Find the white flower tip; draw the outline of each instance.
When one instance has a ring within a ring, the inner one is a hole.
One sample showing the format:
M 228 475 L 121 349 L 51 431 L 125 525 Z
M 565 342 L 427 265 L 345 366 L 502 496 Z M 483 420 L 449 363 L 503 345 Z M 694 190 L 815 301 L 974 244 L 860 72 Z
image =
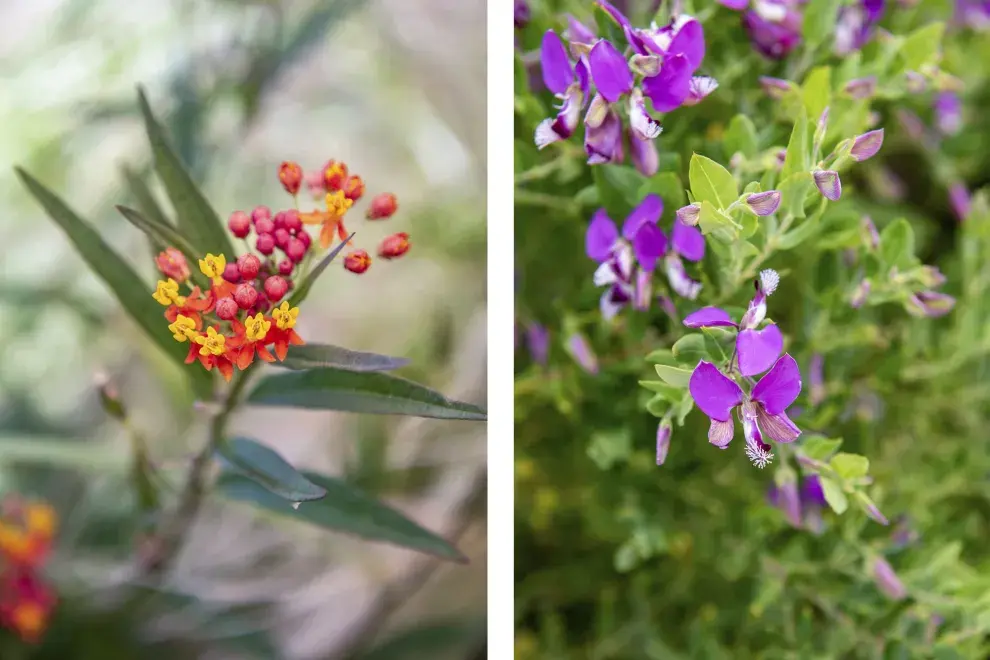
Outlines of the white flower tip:
M 552 143 L 561 140 L 560 136 L 553 130 L 553 119 L 547 118 L 538 125 L 535 132 L 534 142 L 538 149 L 542 149 Z
M 745 452 L 747 457 L 755 467 L 762 469 L 771 464 L 774 457 L 772 452 L 756 446 L 747 445 Z
M 761 291 L 766 295 L 769 296 L 773 294 L 779 284 L 780 278 L 778 273 L 772 269 L 764 269 L 759 275 Z

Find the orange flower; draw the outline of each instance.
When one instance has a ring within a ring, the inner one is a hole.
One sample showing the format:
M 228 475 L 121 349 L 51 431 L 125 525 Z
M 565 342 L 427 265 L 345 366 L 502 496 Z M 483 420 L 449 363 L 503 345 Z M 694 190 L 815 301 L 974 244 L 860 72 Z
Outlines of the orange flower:
M 265 345 L 274 343 L 274 349 L 278 360 L 283 361 L 287 354 L 289 345 L 304 345 L 304 341 L 293 329 L 298 312 L 298 308 L 289 309 L 289 305 L 286 300 L 281 306 L 272 312 L 276 322 L 271 325 L 264 340 Z
M 252 364 L 256 353 L 263 360 L 267 362 L 274 362 L 275 358 L 265 346 L 267 335 L 272 325 L 272 321 L 259 312 L 253 317 L 248 316 L 243 324 L 236 319 L 231 322 L 235 336 L 228 338 L 227 342 L 232 350 L 232 358 L 238 369 L 243 370 Z
M 329 192 L 337 191 L 341 189 L 348 176 L 348 169 L 345 163 L 330 160 L 324 168 L 323 175 L 324 188 Z
M 279 169 L 278 175 L 281 182 L 286 191 L 293 196 L 297 194 L 300 188 L 303 178 L 303 173 L 301 168 L 296 162 L 283 162 Z
M 347 198 L 353 201 L 358 201 L 363 195 L 365 191 L 365 185 L 361 177 L 357 175 L 350 175 L 343 184 L 342 190 Z
M 365 250 L 360 249 L 351 252 L 346 255 L 344 259 L 344 266 L 347 270 L 356 274 L 361 274 L 368 270 L 371 264 L 371 258 Z
M 231 358 L 236 356 L 236 349 L 227 345 L 227 338 L 218 332 L 219 326 L 213 326 L 208 328 L 206 333 L 199 333 L 193 337 L 190 343 L 190 349 L 185 360 L 186 365 L 198 360 L 207 371 L 211 371 L 215 366 L 224 378 L 228 382 L 232 379 L 234 365 Z
M 180 297 L 182 303 L 174 302 L 165 312 L 166 319 L 171 323 L 175 323 L 179 315 L 185 316 L 193 321 L 197 331 L 202 327 L 201 313 L 209 313 L 213 308 L 216 300 L 212 291 L 205 295 L 197 285 L 188 296 Z
M 342 242 L 348 235 L 347 231 L 343 224 L 343 218 L 354 202 L 347 198 L 344 192 L 340 190 L 326 193 L 326 211 L 315 211 L 311 213 L 301 213 L 299 217 L 304 224 L 321 224 L 320 245 L 324 250 L 332 244 L 335 230 Z

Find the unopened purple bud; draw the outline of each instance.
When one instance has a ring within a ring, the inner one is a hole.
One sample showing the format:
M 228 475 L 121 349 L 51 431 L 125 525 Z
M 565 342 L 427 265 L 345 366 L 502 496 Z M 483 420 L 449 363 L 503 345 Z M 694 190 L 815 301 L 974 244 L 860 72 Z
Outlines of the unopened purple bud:
M 633 300 L 633 308 L 639 311 L 645 311 L 649 309 L 649 305 L 652 297 L 652 272 L 644 270 L 641 268 L 637 270 Z
M 936 122 L 940 132 L 946 135 L 954 135 L 958 133 L 962 127 L 962 105 L 959 97 L 955 92 L 947 91 L 939 94 L 935 99 L 934 106 L 936 117 Z
M 641 138 L 632 130 L 628 130 L 628 138 L 630 149 L 630 157 L 634 166 L 639 173 L 646 177 L 651 177 L 655 175 L 659 169 L 659 155 L 654 140 Z
M 818 120 L 813 138 L 816 151 L 824 141 L 827 131 L 829 113 L 829 109 L 827 106 L 823 111 Z
M 809 369 L 809 403 L 813 406 L 817 406 L 825 400 L 826 394 L 823 371 L 824 359 L 822 355 L 817 353 L 812 356 Z
M 864 161 L 872 157 L 879 151 L 883 143 L 884 135 L 884 129 L 877 129 L 858 136 L 856 137 L 850 150 L 850 156 L 855 160 L 859 162 Z
M 889 526 L 889 520 L 886 518 L 873 501 L 861 493 L 856 492 L 856 497 L 865 512 L 869 518 L 878 523 L 885 526 Z
M 526 329 L 526 342 L 533 360 L 538 364 L 545 365 L 547 361 L 550 335 L 546 327 L 533 321 Z
M 663 465 L 668 454 L 672 432 L 672 427 L 669 419 L 664 418 L 658 426 L 656 442 L 656 464 L 659 466 Z
M 530 8 L 527 0 L 514 0 L 514 22 L 516 29 L 522 29 L 527 25 L 531 16 Z
M 914 94 L 919 94 L 925 91 L 927 87 L 927 81 L 924 75 L 915 71 L 907 71 L 905 75 L 907 92 Z
M 860 308 L 866 301 L 869 295 L 871 288 L 871 282 L 867 279 L 863 279 L 851 296 L 850 302 L 850 306 L 856 309 Z
M 658 296 L 658 301 L 661 307 L 670 318 L 675 326 L 680 324 L 680 319 L 675 305 L 672 299 L 669 296 L 663 295 Z
M 891 565 L 883 557 L 876 557 L 873 562 L 872 571 L 874 579 L 878 587 L 886 596 L 895 601 L 905 598 L 907 594 L 907 590 L 894 571 Z
M 765 216 L 770 215 L 776 212 L 781 202 L 781 192 L 774 190 L 764 192 L 751 194 L 747 196 L 746 203 L 753 212 L 760 216 Z
M 692 203 L 692 204 L 682 207 L 676 211 L 676 218 L 686 225 L 691 226 L 697 226 L 700 220 L 700 212 L 701 206 L 697 203 Z
M 907 311 L 914 316 L 934 318 L 940 317 L 949 313 L 953 308 L 956 302 L 955 298 L 947 294 L 931 291 L 921 291 L 909 297 L 906 306 Z
M 897 114 L 897 118 L 903 130 L 913 139 L 920 142 L 925 141 L 927 132 L 923 120 L 916 114 L 908 110 L 898 109 Z
M 840 199 L 841 195 L 841 183 L 839 175 L 836 171 L 826 170 L 816 170 L 812 173 L 815 184 L 822 195 L 827 199 L 831 201 L 836 201 Z
M 761 76 L 759 80 L 761 86 L 764 92 L 773 100 L 782 100 L 787 94 L 796 89 L 792 82 L 782 79 L 765 76 Z
M 862 100 L 870 98 L 874 95 L 877 85 L 877 80 L 875 76 L 867 76 L 869 77 L 858 78 L 848 81 L 844 87 L 844 92 L 852 98 L 858 100 Z
M 792 471 L 788 470 L 782 478 L 778 479 L 776 495 L 776 500 L 778 508 L 783 512 L 788 521 L 793 527 L 798 528 L 801 526 L 801 509 L 800 496 L 796 479 Z
M 572 16 L 573 15 L 567 14 L 568 26 L 564 31 L 563 35 L 565 39 L 571 42 L 575 42 L 585 44 L 592 44 L 597 40 L 597 36 L 592 30 Z
M 567 350 L 576 362 L 587 372 L 594 375 L 598 373 L 598 365 L 597 358 L 584 336 L 578 333 L 570 335 L 567 341 Z
M 919 280 L 923 285 L 929 288 L 935 288 L 940 286 L 948 280 L 937 266 L 925 265 L 918 269 Z
M 659 74 L 662 58 L 656 55 L 648 55 L 634 54 L 629 61 L 629 67 L 635 73 L 644 77 L 651 77 Z
M 867 239 L 868 244 L 871 250 L 874 251 L 878 249 L 880 241 L 880 235 L 875 225 L 870 216 L 864 215 L 862 218 L 862 226 Z
M 971 200 L 969 192 L 965 184 L 957 182 L 951 185 L 949 189 L 949 198 L 950 204 L 957 218 L 960 222 L 964 221 L 969 215 L 971 208 Z
M 787 153 L 786 149 L 781 149 L 777 151 L 776 156 L 775 166 L 778 171 L 782 169 L 786 161 L 786 157 Z

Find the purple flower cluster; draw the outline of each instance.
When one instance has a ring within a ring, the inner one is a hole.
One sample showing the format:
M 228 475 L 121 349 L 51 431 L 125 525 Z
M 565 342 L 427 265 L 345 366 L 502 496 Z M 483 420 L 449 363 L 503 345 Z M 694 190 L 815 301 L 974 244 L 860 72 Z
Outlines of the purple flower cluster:
M 813 474 L 802 478 L 799 488 L 797 481 L 791 479 L 780 485 L 772 485 L 767 494 L 768 502 L 783 513 L 791 525 L 798 529 L 802 528 L 817 534 L 821 532 L 823 528 L 822 509 L 827 505 L 819 477 Z
M 535 132 L 535 143 L 541 149 L 557 141 L 569 139 L 576 130 L 586 106 L 584 144 L 589 164 L 620 163 L 625 159 L 624 141 L 627 135 L 632 162 L 641 173 L 650 177 L 658 170 L 658 155 L 653 141 L 662 131 L 660 124 L 650 113 L 645 102 L 648 98 L 655 112 L 667 113 L 681 106 L 698 103 L 718 86 L 712 78 L 694 75 L 703 60 L 705 47 L 702 25 L 692 17 L 682 15 L 665 27 L 635 28 L 617 8 L 602 0 L 599 4 L 623 32 L 627 42 L 624 47 L 597 37 L 594 32 L 571 16 L 564 35 L 570 47 L 551 29 L 544 35 L 541 46 L 541 61 L 544 84 L 561 100 L 557 115 L 541 122 Z M 623 108 L 629 124 L 626 129 L 617 108 Z
M 658 264 L 662 260 L 671 288 L 681 296 L 692 299 L 698 295 L 702 284 L 691 279 L 685 270 L 681 257 L 696 262 L 705 256 L 705 239 L 698 229 L 675 219 L 670 238 L 656 225 L 663 212 L 663 202 L 657 194 L 648 194 L 623 222 L 621 236 L 616 225 L 604 209 L 599 209 L 593 216 L 586 234 L 586 254 L 600 264 L 594 275 L 595 285 L 607 287 L 601 298 L 600 307 L 604 318 L 611 319 L 630 302 L 637 309 L 644 310 L 648 308 L 652 294 L 652 275 Z
M 700 361 L 689 379 L 689 390 L 698 408 L 710 418 L 709 442 L 722 449 L 727 448 L 734 435 L 733 410 L 737 410 L 743 427 L 747 456 L 756 467 L 764 468 L 773 458 L 771 447 L 763 438 L 784 443 L 791 443 L 802 433 L 785 412 L 801 392 L 801 373 L 794 358 L 788 354 L 780 355 L 783 348 L 783 338 L 776 324 L 771 324 L 760 330 L 756 329 L 766 316 L 766 299 L 775 291 L 780 278 L 774 270 L 763 270 L 756 284 L 756 293 L 739 323 L 735 323 L 726 311 L 713 307 L 706 307 L 686 317 L 683 323 L 690 328 L 729 327 L 738 328 L 735 351 L 727 366 L 727 374 L 708 361 Z M 743 382 L 752 383 L 751 377 L 770 369 L 747 394 L 732 376 L 734 372 Z

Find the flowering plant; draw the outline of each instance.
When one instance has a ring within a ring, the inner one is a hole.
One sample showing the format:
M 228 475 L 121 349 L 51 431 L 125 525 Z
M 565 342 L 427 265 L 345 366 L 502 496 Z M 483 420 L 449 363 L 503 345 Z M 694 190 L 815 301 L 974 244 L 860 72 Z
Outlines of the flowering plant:
M 983 52 L 971 3 L 953 19 L 936 3 L 810 0 L 641 3 L 637 2 L 517 2 L 516 98 L 517 320 L 517 514 L 526 551 L 519 560 L 520 658 L 551 651 L 639 657 L 844 656 L 870 640 L 879 654 L 951 652 L 974 658 L 985 653 L 986 620 L 977 624 L 990 584 L 963 594 L 927 568 L 932 561 L 953 575 L 973 575 L 988 565 L 970 530 L 930 519 L 928 490 L 947 477 L 932 457 L 952 446 L 972 464 L 968 479 L 985 480 L 986 461 L 974 449 L 987 413 L 983 399 L 945 430 L 947 391 L 971 401 L 984 353 L 952 346 L 984 345 L 988 300 L 981 257 L 989 249 L 987 197 L 969 197 L 980 170 L 948 137 L 964 132 L 962 90 L 986 89 L 987 73 L 958 68 L 967 51 Z M 923 198 L 907 183 L 938 190 L 938 202 Z M 987 144 L 986 123 L 969 130 L 974 143 Z M 921 155 L 913 170 L 899 164 L 905 153 Z M 933 114 L 931 129 L 911 108 Z M 608 552 L 611 568 L 591 558 Z
M 484 421 L 487 413 L 476 405 L 453 400 L 423 385 L 389 373 L 408 364 L 408 360 L 306 341 L 306 305 L 316 281 L 339 256 L 343 269 L 358 276 L 368 271 L 374 259 L 359 241 L 351 213 L 365 195 L 366 183 L 343 163 L 332 160 L 307 173 L 293 161 L 277 167 L 277 178 L 292 200 L 289 207 L 275 212 L 264 206 L 230 212 L 226 226 L 186 170 L 141 91 L 139 99 L 157 173 L 174 213 L 160 205 L 144 180 L 134 175 L 129 182 L 140 209 L 118 206 L 119 213 L 149 239 L 160 276 L 155 287 L 61 199 L 20 167 L 16 175 L 160 352 L 181 369 L 183 386 L 207 420 L 207 438 L 189 463 L 181 483 L 170 484 L 114 379 L 104 378 L 99 387 L 103 408 L 131 437 L 130 478 L 135 516 L 143 520 L 135 545 L 134 571 L 141 585 L 158 585 L 165 577 L 208 495 L 243 503 L 279 516 L 456 561 L 467 561 L 456 546 L 343 480 L 290 464 L 277 449 L 252 437 L 232 435 L 227 423 L 244 405 Z M 0 623 L 17 631 L 26 641 L 39 641 L 55 601 L 52 590 L 18 567 L 40 563 L 52 537 L 55 513 L 38 505 L 22 506 L 24 530 L 0 524 Z M 368 222 L 389 222 L 399 208 L 394 194 L 383 192 L 372 197 L 363 215 Z M 395 260 L 410 251 L 409 233 L 399 232 L 385 238 L 377 248 L 375 260 Z M 315 200 L 315 210 L 302 198 L 308 194 Z

